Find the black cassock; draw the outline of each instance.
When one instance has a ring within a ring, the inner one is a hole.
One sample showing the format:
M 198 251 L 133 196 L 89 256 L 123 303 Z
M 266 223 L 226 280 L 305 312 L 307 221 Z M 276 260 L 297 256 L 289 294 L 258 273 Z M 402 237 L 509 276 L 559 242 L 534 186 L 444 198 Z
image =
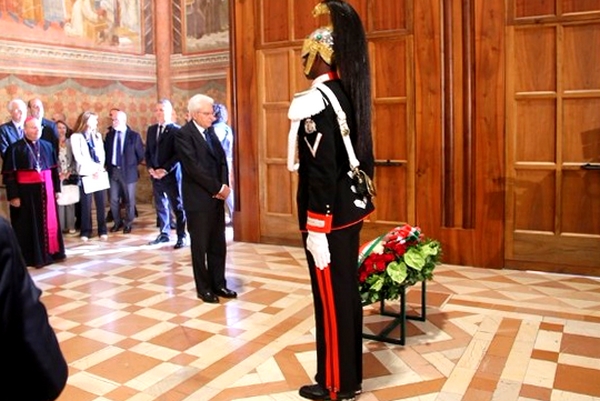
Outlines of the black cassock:
M 58 215 L 58 207 L 56 201 L 56 192 L 60 192 L 60 183 L 56 156 L 51 144 L 44 140 L 32 142 L 24 138 L 9 146 L 5 155 L 2 172 L 8 200 L 19 198 L 21 202 L 20 207 L 10 207 L 11 224 L 15 232 L 27 265 L 39 268 L 65 258 L 65 250 Z

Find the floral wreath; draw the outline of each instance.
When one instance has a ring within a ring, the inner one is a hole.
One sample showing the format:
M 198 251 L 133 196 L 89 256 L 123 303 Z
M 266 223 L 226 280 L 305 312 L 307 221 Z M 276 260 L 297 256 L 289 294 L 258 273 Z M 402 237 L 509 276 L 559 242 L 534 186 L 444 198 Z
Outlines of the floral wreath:
M 439 242 L 432 239 L 424 238 L 420 228 L 404 224 L 361 246 L 358 261 L 358 272 L 359 290 L 363 304 L 367 305 L 383 300 L 395 300 L 399 298 L 401 287 L 410 286 L 422 281 L 433 279 L 433 269 L 441 262 L 441 246 Z

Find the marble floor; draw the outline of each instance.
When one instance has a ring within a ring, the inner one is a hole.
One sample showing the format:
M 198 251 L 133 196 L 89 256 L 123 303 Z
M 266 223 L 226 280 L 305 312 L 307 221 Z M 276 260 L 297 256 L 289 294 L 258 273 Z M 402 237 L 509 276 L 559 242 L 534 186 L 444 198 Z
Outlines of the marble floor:
M 75 236 L 66 236 L 67 261 L 30 272 L 43 292 L 43 299 L 69 365 L 70 374 L 67 386 L 58 401 L 234 401 L 301 400 L 296 390 L 313 379 L 315 362 L 311 297 L 303 250 L 295 247 L 228 242 L 228 285 L 239 293 L 239 298 L 210 305 L 197 300 L 191 272 L 189 247 L 174 251 L 174 242 L 157 245 L 145 245 L 157 235 L 153 210 L 142 206 L 131 234 L 111 234 L 107 243 L 95 238 L 84 244 Z M 364 340 L 364 382 L 359 401 L 518 401 L 600 401 L 600 278 L 442 265 L 436 269 L 434 280 L 427 284 L 426 321 L 408 320 L 405 345 L 369 340 Z M 365 307 L 365 333 L 378 333 L 387 323 L 376 306 Z M 420 312 L 420 285 L 407 291 L 410 314 Z M 400 338 L 398 327 L 389 336 Z

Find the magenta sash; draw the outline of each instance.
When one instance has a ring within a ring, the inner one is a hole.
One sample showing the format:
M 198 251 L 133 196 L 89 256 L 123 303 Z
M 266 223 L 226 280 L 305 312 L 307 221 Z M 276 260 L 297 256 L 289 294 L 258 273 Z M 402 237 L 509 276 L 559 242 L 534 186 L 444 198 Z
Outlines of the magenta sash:
M 28 170 L 26 171 L 17 171 L 17 182 L 21 184 L 25 184 L 44 183 L 46 198 L 44 209 L 46 216 L 46 222 L 45 226 L 46 230 L 46 234 L 48 241 L 48 253 L 53 254 L 60 251 L 59 241 L 58 239 L 59 227 L 56 208 L 56 200 L 52 177 L 51 170 L 44 170 L 40 172 L 33 170 Z

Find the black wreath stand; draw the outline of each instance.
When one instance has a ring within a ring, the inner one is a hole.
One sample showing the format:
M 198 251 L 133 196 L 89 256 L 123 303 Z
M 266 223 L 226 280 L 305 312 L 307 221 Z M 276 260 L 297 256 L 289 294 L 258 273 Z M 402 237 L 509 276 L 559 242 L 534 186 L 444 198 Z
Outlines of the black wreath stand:
M 383 316 L 394 317 L 379 333 L 373 334 L 362 332 L 362 338 L 396 344 L 405 345 L 406 335 L 406 320 L 426 321 L 426 283 L 424 279 L 421 283 L 421 311 L 419 315 L 406 314 L 406 286 L 401 286 L 399 299 L 400 305 L 400 313 L 386 309 L 385 299 L 381 299 L 380 302 L 379 314 Z M 398 325 L 400 328 L 400 333 L 399 338 L 391 337 L 390 334 Z

